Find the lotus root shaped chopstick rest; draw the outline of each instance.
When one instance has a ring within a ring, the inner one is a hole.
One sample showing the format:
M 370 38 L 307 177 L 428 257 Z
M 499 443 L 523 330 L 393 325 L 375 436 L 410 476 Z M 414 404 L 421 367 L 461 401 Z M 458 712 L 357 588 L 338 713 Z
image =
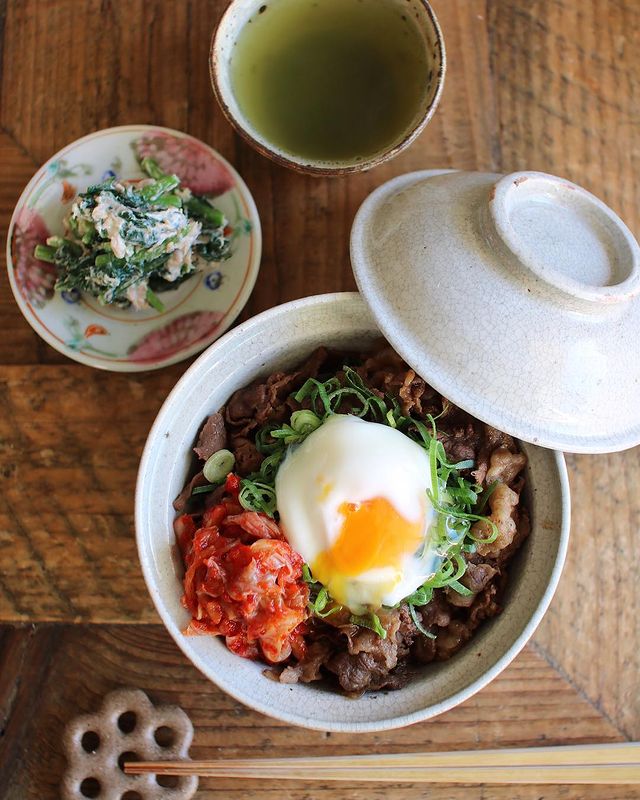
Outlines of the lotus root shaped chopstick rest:
M 68 765 L 61 784 L 61 797 L 65 800 L 85 800 L 89 797 L 101 800 L 120 800 L 125 797 L 137 800 L 188 800 L 194 796 L 198 786 L 198 779 L 195 775 L 176 778 L 160 778 L 161 784 L 155 775 L 125 775 L 124 762 L 177 759 L 186 759 L 193 737 L 193 725 L 185 712 L 177 706 L 161 705 L 155 707 L 142 690 L 125 688 L 109 693 L 96 713 L 79 716 L 66 725 L 63 743 Z

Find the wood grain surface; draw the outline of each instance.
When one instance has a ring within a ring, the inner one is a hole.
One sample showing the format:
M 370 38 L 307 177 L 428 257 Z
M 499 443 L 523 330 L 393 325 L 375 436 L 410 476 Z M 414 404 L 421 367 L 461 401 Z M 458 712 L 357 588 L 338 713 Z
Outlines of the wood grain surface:
M 396 731 L 355 736 L 295 729 L 251 711 L 213 687 L 185 660 L 163 629 L 153 626 L 121 626 L 40 626 L 36 629 L 6 630 L 2 644 L 12 656 L 3 663 L 0 699 L 9 704 L 9 720 L 5 723 L 6 763 L 13 768 L 0 772 L 0 796 L 8 800 L 21 800 L 27 796 L 52 798 L 65 763 L 59 744 L 65 724 L 77 714 L 98 710 L 104 693 L 123 685 L 144 688 L 155 703 L 177 703 L 187 711 L 197 731 L 190 753 L 195 758 L 313 755 L 459 749 L 495 746 L 518 746 L 620 741 L 622 734 L 545 661 L 530 645 L 514 665 L 481 693 L 440 718 Z M 390 796 L 404 800 L 427 796 L 435 800 L 456 800 L 485 797 L 500 800 L 535 800 L 557 796 L 567 800 L 603 800 L 602 787 L 562 787 L 555 796 L 553 787 L 471 787 L 323 784 L 321 776 L 316 783 L 240 781 L 229 779 L 202 780 L 200 798 L 318 798 L 382 798 Z M 637 788 L 607 787 L 607 800 L 637 797 Z
M 134 476 L 146 434 L 162 401 L 188 364 L 136 376 L 103 373 L 72 363 L 42 342 L 19 314 L 3 269 L 0 273 L 0 623 L 0 797 L 54 798 L 63 762 L 58 740 L 64 723 L 76 713 L 95 708 L 104 692 L 119 685 L 141 686 L 156 699 L 182 702 L 197 726 L 194 755 L 311 752 L 346 752 L 588 741 L 640 738 L 640 603 L 637 536 L 640 525 L 640 449 L 608 456 L 568 457 L 573 497 L 572 542 L 560 589 L 531 646 L 504 675 L 475 698 L 437 720 L 402 731 L 367 737 L 326 736 L 285 727 L 238 706 L 204 681 L 159 628 L 137 564 L 132 527 Z M 448 68 L 441 107 L 421 138 L 399 158 L 368 173 L 337 180 L 306 178 L 270 164 L 236 137 L 213 102 L 206 65 L 210 34 L 226 3 L 220 0 L 0 0 L 0 226 L 5 234 L 13 206 L 37 166 L 72 139 L 102 127 L 139 121 L 180 128 L 211 143 L 238 168 L 255 196 L 264 228 L 264 255 L 259 280 L 241 319 L 296 296 L 355 288 L 348 258 L 348 235 L 355 210 L 367 194 L 386 179 L 413 169 L 447 167 L 501 171 L 528 168 L 564 175 L 603 197 L 640 235 L 640 4 L 635 0 L 433 0 L 447 44 Z M 428 791 L 433 798 L 632 798 L 630 788 L 456 788 Z M 321 785 L 256 786 L 211 781 L 201 796 L 323 798 L 337 790 Z M 422 797 L 424 787 L 344 787 L 340 797 Z

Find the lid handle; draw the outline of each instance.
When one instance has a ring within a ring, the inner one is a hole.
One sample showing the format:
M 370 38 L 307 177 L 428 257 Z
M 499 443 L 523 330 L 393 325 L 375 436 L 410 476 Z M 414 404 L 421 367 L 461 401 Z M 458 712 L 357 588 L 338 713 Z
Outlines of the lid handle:
M 595 196 L 578 186 L 560 178 L 537 172 L 519 172 L 504 176 L 495 184 L 489 203 L 491 216 L 498 235 L 520 264 L 553 289 L 580 300 L 608 304 L 626 301 L 640 292 L 640 247 L 630 231 L 618 216 Z

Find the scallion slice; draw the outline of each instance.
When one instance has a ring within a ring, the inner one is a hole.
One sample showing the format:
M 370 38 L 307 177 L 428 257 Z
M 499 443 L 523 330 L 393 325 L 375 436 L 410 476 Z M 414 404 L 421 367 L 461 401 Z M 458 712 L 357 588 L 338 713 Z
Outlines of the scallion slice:
M 204 477 L 212 484 L 222 483 L 233 469 L 235 462 L 235 457 L 229 450 L 221 449 L 208 458 L 204 466 L 203 471 Z

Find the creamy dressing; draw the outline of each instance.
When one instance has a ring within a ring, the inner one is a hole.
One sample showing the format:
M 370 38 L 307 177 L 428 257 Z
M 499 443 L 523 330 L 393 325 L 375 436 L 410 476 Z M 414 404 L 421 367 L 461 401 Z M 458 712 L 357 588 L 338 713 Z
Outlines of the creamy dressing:
M 145 280 L 129 288 L 126 293 L 127 298 L 135 309 L 139 310 L 147 308 L 148 304 L 146 300 L 148 285 L 146 280 Z
M 207 224 L 190 216 L 186 208 L 159 203 L 137 205 L 135 192 L 155 183 L 154 179 L 146 178 L 139 181 L 114 181 L 95 195 L 81 196 L 72 206 L 71 212 L 64 225 L 69 239 L 80 239 L 88 233 L 90 246 L 97 247 L 95 257 L 101 256 L 100 268 L 94 265 L 88 266 L 88 285 L 95 288 L 105 303 L 127 301 L 136 309 L 148 308 L 148 279 L 151 272 L 169 284 L 197 271 L 210 257 L 201 258 L 193 248 L 200 244 L 207 248 L 219 246 L 223 249 L 225 242 L 223 231 L 227 223 L 223 217 L 220 224 L 219 239 L 213 238 Z M 194 196 L 188 188 L 182 187 L 175 190 L 174 196 L 186 203 Z M 123 269 L 134 278 L 137 270 L 140 278 L 126 289 L 123 283 Z M 110 252 L 118 260 L 128 262 L 123 265 L 110 258 Z M 94 232 L 101 241 L 95 242 Z M 203 223 L 207 232 L 203 236 Z
M 170 250 L 171 254 L 165 266 L 163 277 L 170 282 L 177 280 L 183 274 L 184 266 L 188 268 L 192 266 L 192 247 L 200 234 L 201 228 L 201 224 L 196 221 L 189 222 L 189 230 L 181 240 Z
M 142 244 L 146 247 L 163 243 L 186 230 L 179 242 L 168 242 L 165 252 L 172 253 L 166 267 L 166 280 L 173 281 L 180 277 L 183 265 L 191 265 L 190 251 L 201 231 L 201 224 L 194 220 L 190 220 L 184 212 L 175 207 L 147 213 L 147 217 L 155 223 L 146 230 Z M 92 219 L 100 236 L 108 238 L 114 254 L 117 258 L 127 258 L 133 255 L 138 242 L 127 241 L 125 226 L 131 223 L 124 217 L 130 212 L 129 208 L 108 192 L 103 192 L 98 197 L 98 201 L 91 214 Z
M 99 235 L 109 239 L 113 252 L 117 258 L 124 258 L 133 254 L 133 245 L 127 246 L 121 234 L 121 230 L 125 222 L 120 213 L 128 209 L 109 193 L 100 193 L 98 202 L 91 215 Z

